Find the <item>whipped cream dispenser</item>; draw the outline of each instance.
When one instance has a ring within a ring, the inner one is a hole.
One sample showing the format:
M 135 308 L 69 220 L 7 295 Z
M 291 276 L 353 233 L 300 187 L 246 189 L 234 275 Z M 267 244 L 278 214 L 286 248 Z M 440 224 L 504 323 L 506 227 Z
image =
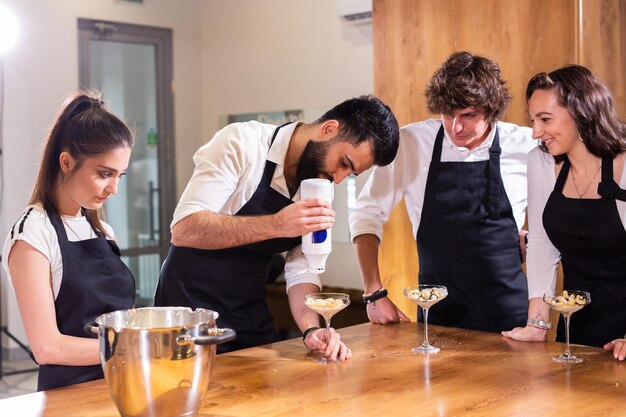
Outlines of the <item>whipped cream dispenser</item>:
M 324 272 L 326 261 L 332 249 L 331 240 L 331 229 L 313 232 L 302 236 L 302 251 L 308 261 L 309 267 L 309 272 L 318 273 Z M 317 178 L 304 180 L 300 184 L 301 199 L 323 199 L 332 204 L 333 194 L 333 185 L 331 181 L 324 179 Z

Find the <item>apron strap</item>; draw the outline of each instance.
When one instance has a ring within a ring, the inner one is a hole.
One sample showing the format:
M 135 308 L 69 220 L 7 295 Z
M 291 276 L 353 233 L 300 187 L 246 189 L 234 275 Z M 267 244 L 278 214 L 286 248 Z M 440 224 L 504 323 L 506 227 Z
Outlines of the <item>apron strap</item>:
M 46 211 L 50 221 L 56 231 L 59 240 L 59 244 L 61 245 L 68 244 L 69 240 L 68 236 L 59 213 L 53 209 L 47 209 Z
M 614 199 L 622 201 L 626 201 L 626 190 L 622 189 L 615 181 L 613 177 L 613 162 L 611 158 L 604 157 L 602 160 L 602 179 L 598 187 L 598 193 L 601 197 L 606 198 Z
M 442 124 L 436 136 L 435 142 L 432 154 L 431 160 L 431 164 L 430 168 L 432 168 L 434 164 L 439 165 L 441 160 L 442 149 L 442 145 L 444 134 L 444 128 Z
M 269 186 L 273 177 L 274 171 L 275 171 L 276 163 L 272 162 L 273 161 L 266 160 L 266 163 L 264 169 L 262 178 L 260 184 L 268 185 Z
M 275 169 L 277 163 L 267 160 L 266 162 L 260 183 L 264 184 L 269 186 L 271 183 Z M 294 122 L 288 122 L 280 126 L 275 129 L 272 136 L 269 149 L 271 148 L 279 130 L 283 127 Z
M 570 169 L 571 164 L 567 158 L 564 159 L 563 165 L 555 183 L 554 191 L 559 193 L 562 192 L 568 174 Z
M 501 181 L 500 166 L 500 160 L 501 150 L 499 140 L 499 134 L 497 126 L 496 127 L 495 136 L 492 145 L 489 149 L 489 211 L 491 220 L 500 220 L 500 207 L 501 189 L 500 185 Z
M 499 132 L 496 124 L 494 139 L 489 150 L 489 212 L 491 220 L 499 220 L 501 216 L 500 211 L 501 187 L 501 183 L 500 160 L 501 150 L 499 138 Z M 443 124 L 439 130 L 436 137 L 431 160 L 430 169 L 437 168 L 440 164 L 442 149 L 442 145 L 444 134 Z

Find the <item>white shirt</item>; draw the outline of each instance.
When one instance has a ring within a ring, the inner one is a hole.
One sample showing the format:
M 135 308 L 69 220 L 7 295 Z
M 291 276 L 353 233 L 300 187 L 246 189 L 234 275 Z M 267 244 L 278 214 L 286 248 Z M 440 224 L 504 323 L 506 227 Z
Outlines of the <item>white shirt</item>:
M 387 220 L 392 210 L 403 197 L 415 236 L 419 227 L 424 201 L 426 184 L 436 136 L 442 124 L 437 118 L 402 126 L 399 148 L 396 158 L 391 164 L 384 167 L 375 167 L 359 196 L 350 216 L 350 228 L 352 239 L 363 234 L 375 234 L 382 242 L 382 226 Z M 502 153 L 500 159 L 501 176 L 519 230 L 524 225 L 527 190 L 526 179 L 527 153 L 538 145 L 532 138 L 532 130 L 527 127 L 521 127 L 511 123 L 497 122 Z M 454 144 L 447 133 L 444 133 L 441 162 L 471 162 L 488 160 L 490 147 L 495 136 L 494 128 L 482 144 L 471 150 Z
M 63 265 L 61 253 L 56 232 L 45 210 L 39 205 L 32 205 L 27 207 L 13 227 L 13 236 L 9 233 L 5 241 L 2 252 L 3 266 L 11 283 L 11 273 L 8 267 L 9 255 L 16 241 L 21 240 L 26 242 L 44 255 L 50 263 L 53 294 L 56 301 L 62 281 Z M 66 232 L 68 240 L 73 242 L 92 239 L 97 236 L 84 216 L 61 216 Z M 111 239 L 116 239 L 112 229 L 107 223 L 100 221 Z M 50 276 L 40 278 L 48 282 Z
M 253 121 L 243 123 L 235 123 L 227 126 L 215 134 L 213 138 L 196 152 L 193 158 L 195 165 L 194 172 L 176 208 L 171 227 L 184 218 L 194 213 L 207 210 L 226 215 L 235 215 L 250 199 L 256 190 L 261 180 L 266 160 L 277 163 L 270 187 L 289 199 L 289 193 L 284 174 L 284 162 L 289 144 L 297 123 L 292 123 L 280 129 L 271 147 L 271 139 L 276 126 Z M 312 283 L 321 288 L 321 281 L 317 274 L 307 273 L 308 265 L 300 244 L 287 253 L 285 269 L 285 277 L 287 291 L 292 285 L 303 283 Z M 299 189 L 292 201 L 300 200 Z
M 526 265 L 529 290 L 529 298 L 542 297 L 545 292 L 555 288 L 558 264 L 560 260 L 560 253 L 552 244 L 546 233 L 543 223 L 543 213 L 548 199 L 556 184 L 555 163 L 554 158 L 549 154 L 537 148 L 529 154 L 528 163 L 528 216 L 529 228 Z M 626 201 L 615 200 L 620 219 L 626 229 Z M 619 183 L 620 188 L 626 189 L 626 168 L 622 173 Z

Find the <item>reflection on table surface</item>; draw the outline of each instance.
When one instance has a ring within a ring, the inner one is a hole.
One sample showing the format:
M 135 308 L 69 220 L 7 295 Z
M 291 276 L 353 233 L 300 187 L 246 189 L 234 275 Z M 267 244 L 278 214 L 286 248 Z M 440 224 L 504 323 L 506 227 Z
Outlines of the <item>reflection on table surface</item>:
M 428 329 L 443 350 L 435 355 L 413 354 L 410 349 L 415 342 L 415 322 L 381 326 L 367 323 L 339 330 L 343 339 L 353 351 L 353 359 L 337 365 L 320 366 L 314 362 L 316 356 L 307 354 L 300 338 L 217 356 L 210 386 L 204 398 L 199 416 L 310 416 L 324 414 L 336 416 L 560 416 L 623 416 L 626 393 L 626 364 L 616 361 L 609 352 L 593 347 L 572 346 L 572 351 L 585 360 L 579 364 L 560 364 L 552 361 L 552 356 L 563 351 L 563 343 L 517 342 L 496 334 L 430 325 Z M 10 416 L 108 417 L 118 415 L 104 381 L 100 380 L 61 389 L 0 400 L 0 416 Z

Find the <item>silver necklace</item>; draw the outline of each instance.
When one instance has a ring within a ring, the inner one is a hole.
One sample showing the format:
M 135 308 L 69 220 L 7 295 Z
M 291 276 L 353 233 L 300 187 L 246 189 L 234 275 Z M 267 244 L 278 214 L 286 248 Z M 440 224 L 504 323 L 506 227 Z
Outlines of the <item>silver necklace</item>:
M 570 169 L 570 171 L 575 189 L 575 190 L 579 197 L 579 199 L 583 199 L 582 198 L 586 193 L 595 179 L 597 175 L 601 168 L 601 164 L 600 166 L 597 170 L 589 183 L 582 193 L 580 193 L 578 188 L 576 182 L 573 171 L 573 168 Z

